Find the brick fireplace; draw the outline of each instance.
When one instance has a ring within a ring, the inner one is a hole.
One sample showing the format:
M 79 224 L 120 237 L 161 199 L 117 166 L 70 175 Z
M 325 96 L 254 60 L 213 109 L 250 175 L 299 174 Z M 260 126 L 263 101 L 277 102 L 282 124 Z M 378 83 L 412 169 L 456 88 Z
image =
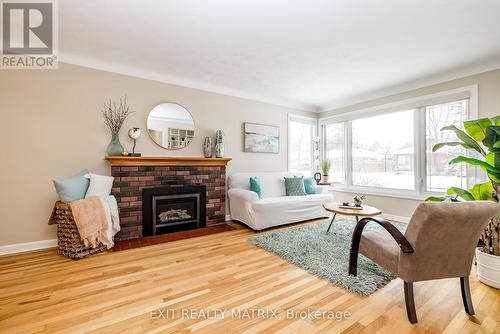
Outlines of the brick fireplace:
M 225 158 L 178 157 L 106 157 L 111 167 L 111 175 L 115 178 L 112 193 L 117 199 L 121 221 L 121 231 L 117 234 L 116 239 L 121 240 L 143 237 L 143 189 L 151 188 L 170 187 L 193 186 L 202 185 L 206 187 L 206 225 L 211 226 L 225 221 L 225 193 L 226 165 L 231 159 Z

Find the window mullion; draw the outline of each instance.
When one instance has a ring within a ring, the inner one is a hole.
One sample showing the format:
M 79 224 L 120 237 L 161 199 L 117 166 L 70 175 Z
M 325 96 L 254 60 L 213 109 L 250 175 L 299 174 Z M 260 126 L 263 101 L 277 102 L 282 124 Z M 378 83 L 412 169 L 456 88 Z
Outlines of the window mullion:
M 345 139 L 344 137 L 345 143 L 344 151 L 345 159 L 344 165 L 345 175 L 345 179 L 346 187 L 349 188 L 353 186 L 352 167 L 352 121 L 348 120 L 350 121 L 345 122 Z

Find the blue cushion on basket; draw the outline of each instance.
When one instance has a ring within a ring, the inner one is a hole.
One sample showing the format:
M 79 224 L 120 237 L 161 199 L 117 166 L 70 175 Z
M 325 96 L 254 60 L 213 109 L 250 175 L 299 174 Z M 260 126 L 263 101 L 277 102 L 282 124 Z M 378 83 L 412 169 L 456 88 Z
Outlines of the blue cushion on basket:
M 60 200 L 65 203 L 69 203 L 73 201 L 79 200 L 84 198 L 86 193 L 89 186 L 89 179 L 84 176 L 89 172 L 85 169 L 78 173 L 78 174 L 68 178 L 60 180 L 58 179 L 53 179 L 53 182 Z

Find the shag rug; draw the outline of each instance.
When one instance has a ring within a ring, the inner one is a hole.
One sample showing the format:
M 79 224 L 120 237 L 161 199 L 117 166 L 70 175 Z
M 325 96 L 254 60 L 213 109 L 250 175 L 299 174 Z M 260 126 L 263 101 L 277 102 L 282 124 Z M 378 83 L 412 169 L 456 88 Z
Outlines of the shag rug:
M 249 241 L 255 245 L 278 255 L 287 261 L 296 265 L 322 278 L 327 279 L 333 283 L 342 287 L 351 292 L 363 295 L 370 295 L 378 289 L 388 284 L 395 276 L 359 253 L 358 262 L 358 277 L 348 276 L 348 268 L 352 235 L 355 225 L 354 217 L 337 217 L 328 234 L 326 233 L 330 220 L 325 220 L 317 224 L 311 224 L 299 227 L 292 227 L 283 231 L 272 232 L 250 238 Z M 364 231 L 383 230 L 378 224 L 370 223 L 365 226 Z M 402 232 L 405 228 L 404 224 L 395 224 Z

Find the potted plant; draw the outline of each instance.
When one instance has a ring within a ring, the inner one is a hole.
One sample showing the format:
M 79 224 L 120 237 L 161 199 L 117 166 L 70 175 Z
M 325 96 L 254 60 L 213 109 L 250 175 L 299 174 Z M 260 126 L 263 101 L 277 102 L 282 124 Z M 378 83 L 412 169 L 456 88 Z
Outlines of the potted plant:
M 110 130 L 111 134 L 111 140 L 107 148 L 107 154 L 110 156 L 120 156 L 124 152 L 124 148 L 121 144 L 119 138 L 119 133 L 122 126 L 125 120 L 130 114 L 135 112 L 130 110 L 130 107 L 128 106 L 126 96 L 123 100 L 120 98 L 118 106 L 110 100 L 109 103 L 104 103 L 104 106 L 102 112 L 105 124 L 107 125 Z
M 451 160 L 449 164 L 466 163 L 479 167 L 487 173 L 489 181 L 474 185 L 471 189 L 467 190 L 456 187 L 449 188 L 447 193 L 454 196 L 453 200 L 461 199 L 466 201 L 481 200 L 493 200 L 499 203 L 500 187 L 500 115 L 493 118 L 484 118 L 464 122 L 464 132 L 452 124 L 441 129 L 447 131 L 454 131 L 458 140 L 456 141 L 436 144 L 433 148 L 433 153 L 445 146 L 459 146 L 477 152 L 481 158 L 473 158 L 460 155 Z M 485 228 L 481 236 L 482 246 L 477 248 L 476 252 L 477 270 L 478 277 L 481 282 L 496 288 L 500 288 L 499 217 L 494 217 Z M 435 201 L 443 201 L 443 198 L 435 197 L 430 197 L 426 200 Z
M 322 173 L 323 183 L 328 183 L 329 179 L 329 173 L 331 166 L 331 160 L 329 159 L 324 159 L 321 163 L 321 167 Z
M 353 199 L 356 206 L 361 207 L 362 205 L 362 201 L 366 199 L 366 196 L 364 195 L 356 195 Z

